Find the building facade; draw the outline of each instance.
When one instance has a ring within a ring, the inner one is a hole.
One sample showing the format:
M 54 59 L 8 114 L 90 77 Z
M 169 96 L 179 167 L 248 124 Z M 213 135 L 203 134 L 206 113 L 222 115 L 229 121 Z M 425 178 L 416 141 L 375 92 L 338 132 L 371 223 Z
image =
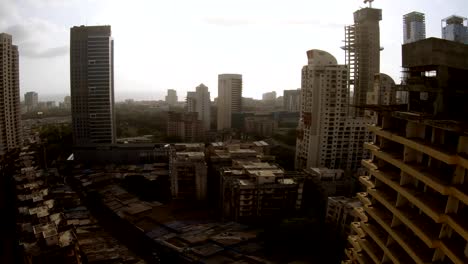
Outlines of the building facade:
M 220 74 L 218 77 L 218 89 L 217 112 L 218 110 L 217 119 L 217 130 L 231 129 L 231 123 L 232 113 L 237 113 L 242 111 L 242 75 L 238 74 Z
M 74 146 L 99 143 L 115 143 L 115 130 L 114 93 L 114 74 L 113 43 L 110 26 L 76 26 L 71 28 L 70 41 L 70 77 L 73 135 Z
M 289 112 L 299 112 L 301 107 L 301 89 L 298 89 L 294 90 L 284 90 L 283 95 L 283 110 Z
M 21 147 L 22 143 L 21 120 L 19 73 L 19 60 L 18 47 L 12 44 L 13 40 L 11 35 L 4 33 L 0 33 L 0 98 L 2 101 L 0 109 L 0 154 L 3 154 L 7 151 L 12 149 Z
M 399 111 L 380 109 L 377 113 L 377 122 L 367 128 L 374 134 L 373 141 L 364 146 L 371 151 L 371 159 L 361 161 L 368 171 L 358 179 L 366 187 L 366 192 L 357 193 L 364 206 L 355 210 L 361 220 L 352 224 L 355 233 L 349 236 L 350 247 L 346 249 L 347 263 L 359 262 L 364 263 L 467 263 L 468 255 L 468 173 L 468 133 L 466 116 L 468 112 L 467 102 L 468 72 L 468 46 L 447 40 L 430 38 L 402 46 L 402 66 L 408 69 L 410 82 L 403 87 L 409 91 L 409 104 L 405 110 Z M 426 74 L 435 71 L 437 75 Z
M 349 68 L 349 91 L 353 91 L 351 104 L 355 106 L 361 106 L 366 104 L 367 92 L 372 90 L 373 87 L 374 75 L 380 72 L 380 35 L 379 22 L 382 18 L 382 9 L 362 8 L 354 13 L 354 24 L 345 27 L 345 46 L 343 47 L 345 51 L 345 63 Z M 364 110 L 359 107 L 353 108 L 351 114 L 358 116 L 364 116 Z
M 309 50 L 307 54 L 308 58 L 308 65 L 304 66 L 302 70 L 301 105 L 301 114 L 298 129 L 298 135 L 296 146 L 296 159 L 295 163 L 296 169 L 303 169 L 315 167 L 325 167 L 331 169 L 356 170 L 360 165 L 360 161 L 365 155 L 362 145 L 368 139 L 368 134 L 365 130 L 365 125 L 370 122 L 365 118 L 348 118 L 348 88 L 347 81 L 349 68 L 345 65 L 338 65 L 336 59 L 329 53 L 319 50 Z
M 328 197 L 327 202 L 326 221 L 329 226 L 335 233 L 337 235 L 341 237 L 347 238 L 347 236 L 351 234 L 351 223 L 355 222 L 359 220 L 359 218 L 354 209 L 357 208 L 362 207 L 361 201 L 357 198 L 350 198 L 342 196 L 335 196 L 331 197 Z
M 176 199 L 188 199 L 205 200 L 207 197 L 207 165 L 205 161 L 204 144 L 175 144 L 175 150 L 172 154 L 170 160 L 171 187 L 172 197 Z
M 468 20 L 466 17 L 462 17 L 453 15 L 442 20 L 441 25 L 442 23 L 442 38 L 448 40 L 454 41 L 466 44 L 468 44 Z
M 274 91 L 270 92 L 264 93 L 262 95 L 262 100 L 265 102 L 273 102 L 275 101 L 277 97 L 276 96 L 276 92 Z
M 286 216 L 301 208 L 303 188 L 303 177 L 301 174 L 293 175 L 286 174 L 284 170 L 275 165 L 264 162 L 242 162 L 235 167 L 225 168 L 221 169 L 221 186 L 222 190 L 221 197 L 223 208 L 223 219 L 230 219 L 234 221 L 254 221 L 263 218 Z
M 198 116 L 198 120 L 202 120 L 204 131 L 209 131 L 211 126 L 211 106 L 210 93 L 207 86 L 201 84 L 196 87 L 196 92 L 187 92 L 187 96 L 186 103 L 188 112 L 196 112 Z
M 195 142 L 199 141 L 203 139 L 203 123 L 199 120 L 196 112 L 182 113 L 169 111 L 168 113 L 167 130 L 167 137 L 175 137 L 179 140 L 183 142 Z
M 167 92 L 167 94 L 165 98 L 165 102 L 169 105 L 176 105 L 178 101 L 177 93 L 176 90 L 172 89 L 168 89 Z
M 29 112 L 37 108 L 38 104 L 38 94 L 35 92 L 26 92 L 24 96 L 25 104 L 27 112 Z
M 426 34 L 425 15 L 424 13 L 416 12 L 412 12 L 403 16 L 403 43 L 405 44 L 421 40 L 426 38 Z

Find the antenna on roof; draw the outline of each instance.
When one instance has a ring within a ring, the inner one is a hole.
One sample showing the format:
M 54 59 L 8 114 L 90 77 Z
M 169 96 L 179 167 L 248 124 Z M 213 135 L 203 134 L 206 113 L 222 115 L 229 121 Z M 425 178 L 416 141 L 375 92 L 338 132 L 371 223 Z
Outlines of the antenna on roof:
M 364 3 L 369 3 L 369 8 L 372 8 L 372 2 L 375 0 L 364 0 Z

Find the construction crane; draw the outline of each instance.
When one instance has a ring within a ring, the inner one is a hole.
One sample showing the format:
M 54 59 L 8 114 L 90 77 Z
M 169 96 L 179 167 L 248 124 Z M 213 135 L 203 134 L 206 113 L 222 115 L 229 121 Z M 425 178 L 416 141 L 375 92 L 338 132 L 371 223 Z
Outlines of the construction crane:
M 372 8 L 372 2 L 375 0 L 364 0 L 365 5 L 367 3 L 369 3 L 369 8 Z

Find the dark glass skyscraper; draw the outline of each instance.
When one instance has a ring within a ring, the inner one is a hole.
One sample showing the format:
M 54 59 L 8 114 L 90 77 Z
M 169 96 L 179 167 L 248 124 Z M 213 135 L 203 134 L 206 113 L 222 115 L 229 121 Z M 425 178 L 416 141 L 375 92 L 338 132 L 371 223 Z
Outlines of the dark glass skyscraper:
M 70 79 L 73 129 L 73 137 L 74 145 L 85 145 L 99 143 L 115 143 L 114 85 L 113 58 L 113 43 L 110 26 L 80 26 L 71 28 L 70 43 Z

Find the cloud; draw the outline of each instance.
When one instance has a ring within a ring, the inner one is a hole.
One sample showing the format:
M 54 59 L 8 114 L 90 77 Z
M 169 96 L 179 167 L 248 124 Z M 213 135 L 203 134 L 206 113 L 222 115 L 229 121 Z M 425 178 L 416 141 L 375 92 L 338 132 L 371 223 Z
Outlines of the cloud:
M 208 24 L 220 26 L 239 26 L 255 24 L 255 21 L 251 20 L 244 19 L 224 18 L 215 17 L 213 18 L 205 18 L 203 21 Z
M 67 55 L 69 51 L 69 47 L 67 46 L 61 46 L 47 49 L 43 50 L 40 51 L 34 48 L 33 49 L 34 44 L 32 43 L 28 43 L 24 44 L 19 47 L 21 56 L 32 58 L 50 58 L 57 57 L 65 55 Z
M 57 27 L 57 26 L 46 21 L 32 18 L 24 21 L 20 24 L 14 24 L 7 27 L 3 31 L 13 36 L 13 43 L 19 46 L 19 55 L 31 58 L 51 58 L 66 55 L 68 52 L 68 46 L 64 45 L 64 43 L 55 43 L 51 41 L 51 37 L 58 34 L 64 34 L 65 32 Z
M 338 27 L 341 28 L 345 26 L 344 24 L 330 23 L 314 19 L 296 19 L 292 20 L 276 19 L 246 19 L 230 18 L 212 17 L 203 19 L 203 22 L 212 25 L 229 27 L 236 26 L 261 25 L 273 25 L 277 26 L 282 25 L 311 25 L 323 27 L 336 28 Z

